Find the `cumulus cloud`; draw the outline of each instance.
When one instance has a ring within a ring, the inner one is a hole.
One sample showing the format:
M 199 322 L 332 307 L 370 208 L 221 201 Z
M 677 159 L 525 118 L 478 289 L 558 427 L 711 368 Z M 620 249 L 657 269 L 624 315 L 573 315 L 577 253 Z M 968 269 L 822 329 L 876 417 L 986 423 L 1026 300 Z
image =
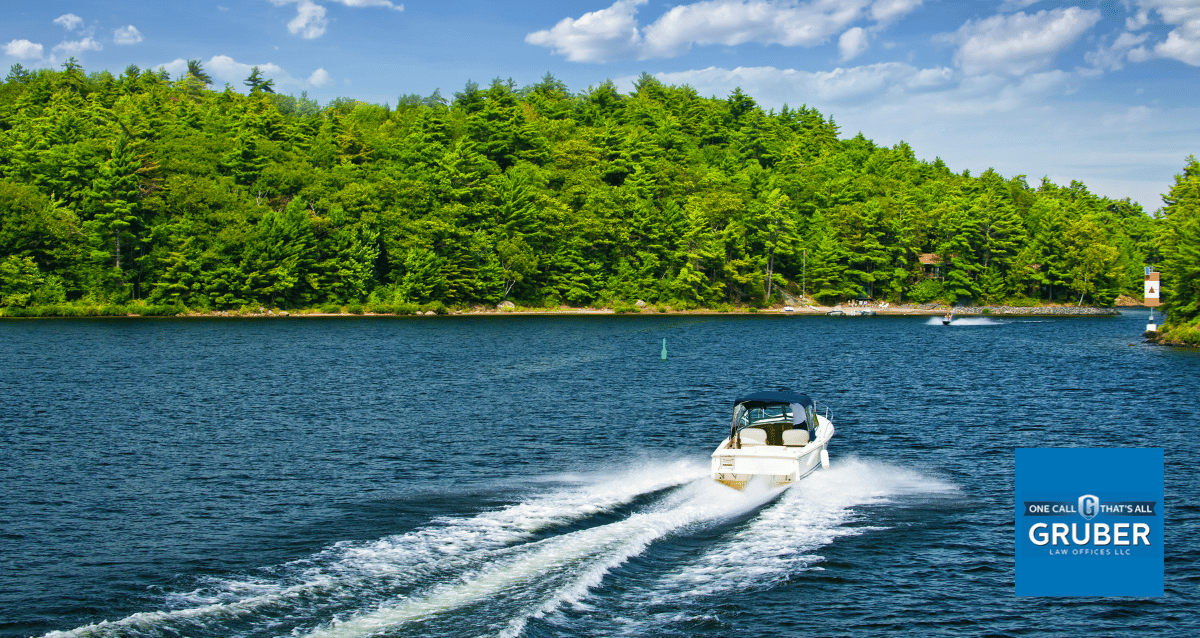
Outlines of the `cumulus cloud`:
M 308 79 L 309 84 L 315 87 L 323 87 L 332 84 L 334 81 L 328 73 L 323 68 L 319 68 L 311 74 Z
M 1031 15 L 1020 12 L 1009 15 L 998 15 L 979 21 L 969 20 L 956 33 L 940 35 L 939 40 L 957 43 L 959 47 L 953 58 L 963 71 L 969 74 L 998 73 L 1021 75 L 1050 66 L 1058 53 L 1073 43 L 1100 20 L 1100 11 L 1071 7 L 1065 9 L 1044 10 Z
M 577 19 L 564 18 L 552 28 L 528 34 L 525 39 L 527 43 L 551 48 L 553 53 L 563 55 L 570 61 L 583 62 L 602 62 L 612 59 L 636 55 L 641 45 L 641 39 L 636 18 L 637 6 L 645 4 L 649 0 L 618 0 L 610 8 L 587 13 Z
M 734 46 L 747 43 L 810 47 L 825 43 L 858 21 L 876 20 L 869 28 L 876 29 L 907 14 L 921 4 L 921 0 L 814 0 L 804 3 L 784 0 L 706 0 L 673 7 L 648 26 L 642 27 L 637 20 L 637 8 L 648 0 L 619 0 L 608 8 L 585 14 L 579 18 L 565 18 L 549 29 L 527 34 L 526 43 L 547 47 L 571 61 L 601 62 L 619 58 L 635 57 L 641 59 L 674 57 L 685 53 L 694 45 L 719 45 Z
M 308 0 L 300 0 L 297 4 L 297 14 L 287 25 L 289 32 L 293 34 L 298 34 L 307 39 L 314 39 L 324 34 L 328 24 L 325 8 Z
M 126 45 L 140 43 L 143 39 L 143 37 L 137 28 L 132 25 L 114 29 L 114 43 Z
M 1200 66 L 1200 5 L 1191 0 L 1139 0 L 1142 11 L 1154 10 L 1161 16 L 1164 22 L 1175 27 L 1167 34 L 1167 39 L 1154 45 L 1152 51 L 1155 56 L 1179 61 L 1192 66 Z
M 80 17 L 71 13 L 60 16 L 52 21 L 53 23 L 61 26 L 68 31 L 74 30 L 83 24 L 83 19 Z
M 404 9 L 404 4 L 394 4 L 388 0 L 331 0 L 349 7 L 359 8 L 370 7 L 383 7 L 402 12 Z
M 840 56 L 842 61 L 848 61 L 856 57 L 867 49 L 869 45 L 867 34 L 861 27 L 855 27 L 848 30 L 841 35 L 838 42 Z
M 953 76 L 953 70 L 946 68 L 921 69 L 902 62 L 889 62 L 853 67 L 841 67 L 828 71 L 805 71 L 772 67 L 739 67 L 732 69 L 712 68 L 656 74 L 666 84 L 688 84 L 702 94 L 726 95 L 735 87 L 742 87 L 746 93 L 762 99 L 765 104 L 806 103 L 858 104 L 877 100 L 888 101 L 890 96 L 929 89 L 947 84 Z
M 34 43 L 26 39 L 15 39 L 5 45 L 4 50 L 6 55 L 24 60 L 41 59 L 43 54 L 43 45 L 39 43 Z
M 288 29 L 292 34 L 297 34 L 306 39 L 314 39 L 323 35 L 327 29 L 328 23 L 325 7 L 311 0 L 269 0 L 276 6 L 296 5 L 297 15 L 287 23 Z M 359 8 L 379 7 L 391 9 L 400 12 L 404 11 L 404 5 L 394 3 L 389 0 L 329 0 L 348 7 Z
M 871 18 L 881 23 L 889 23 L 898 19 L 918 8 L 923 3 L 922 0 L 878 0 L 872 4 L 869 12 Z
M 270 62 L 253 64 L 240 62 L 227 55 L 217 55 L 204 62 L 203 66 L 206 72 L 212 76 L 216 85 L 229 84 L 239 90 L 245 90 L 244 81 L 251 73 L 254 66 L 258 67 L 262 76 L 275 81 L 275 90 L 284 93 L 332 85 L 335 81 L 323 68 L 319 68 L 306 79 L 294 77 L 277 64 Z M 181 77 L 187 70 L 187 61 L 179 58 L 162 65 L 173 77 Z
M 1132 16 L 1126 17 L 1126 29 L 1130 31 L 1135 31 L 1143 28 L 1149 25 L 1150 21 L 1148 9 L 1141 9 Z
M 76 41 L 65 41 L 58 44 L 53 47 L 53 51 L 60 52 L 70 55 L 78 55 L 86 51 L 99 51 L 103 48 L 101 44 L 93 38 L 89 37 Z

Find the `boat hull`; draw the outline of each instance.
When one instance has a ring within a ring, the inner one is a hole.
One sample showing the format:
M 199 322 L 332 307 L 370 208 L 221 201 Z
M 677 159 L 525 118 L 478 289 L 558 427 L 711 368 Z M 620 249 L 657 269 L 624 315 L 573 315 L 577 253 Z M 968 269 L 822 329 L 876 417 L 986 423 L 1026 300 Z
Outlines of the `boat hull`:
M 737 490 L 744 490 L 748 484 L 756 480 L 769 488 L 783 487 L 796 483 L 810 474 L 823 464 L 823 457 L 827 459 L 826 447 L 833 433 L 833 425 L 823 417 L 819 417 L 816 440 L 802 447 L 766 445 L 745 445 L 739 449 L 732 448 L 728 439 L 722 443 L 712 455 L 711 466 L 711 476 L 716 481 Z

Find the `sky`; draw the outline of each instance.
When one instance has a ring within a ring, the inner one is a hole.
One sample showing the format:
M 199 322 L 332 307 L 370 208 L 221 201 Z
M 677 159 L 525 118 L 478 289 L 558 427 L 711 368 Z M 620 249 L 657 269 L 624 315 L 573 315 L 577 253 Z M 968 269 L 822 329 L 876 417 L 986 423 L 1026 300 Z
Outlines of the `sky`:
M 1093 2 L 1042 0 L 711 0 L 667 2 L 648 0 L 578 0 L 506 2 L 404 0 L 194 0 L 188 3 L 102 0 L 88 2 L 0 0 L 0 63 L 35 68 L 57 67 L 73 55 L 88 72 L 164 67 L 177 77 L 190 59 L 200 59 L 218 88 L 227 83 L 241 91 L 253 65 L 275 80 L 277 90 L 298 95 L 302 90 L 324 103 L 338 96 L 394 105 L 400 95 L 441 93 L 449 98 L 470 80 L 486 86 L 493 78 L 512 79 L 520 86 L 536 83 L 548 72 L 578 92 L 612 79 L 623 92 L 645 71 L 672 85 L 690 85 L 703 95 L 724 97 L 739 86 L 765 109 L 806 105 L 834 118 L 845 138 L 859 133 L 885 147 L 908 141 L 919 159 L 941 158 L 952 170 L 976 175 L 991 167 L 1006 177 L 1022 175 L 1035 187 L 1043 177 L 1063 186 L 1076 179 L 1101 196 L 1138 201 L 1149 214 L 1156 210 L 1190 155 L 1200 154 L 1200 0 L 1116 0 Z

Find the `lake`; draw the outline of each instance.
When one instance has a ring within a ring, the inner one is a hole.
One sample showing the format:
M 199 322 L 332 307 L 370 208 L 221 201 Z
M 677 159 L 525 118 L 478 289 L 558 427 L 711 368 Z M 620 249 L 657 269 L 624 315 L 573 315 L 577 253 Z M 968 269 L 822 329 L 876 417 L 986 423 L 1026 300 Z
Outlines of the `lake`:
M 1061 635 L 1174 636 L 1199 634 L 1200 467 L 1195 421 L 1200 403 L 1200 353 L 1142 344 L 1146 313 L 1139 308 L 1117 317 L 963 319 L 948 327 L 928 317 L 688 316 L 502 316 L 0 321 L 0 522 L 0 636 L 506 636 Z M 1158 447 L 1166 456 L 1166 596 L 1159 598 L 1018 598 L 1014 596 L 1013 477 L 1016 447 Z M 831 465 L 783 493 L 734 492 L 707 480 L 709 454 L 726 434 L 734 397 L 761 389 L 797 389 L 827 405 L 837 431 L 830 447 Z

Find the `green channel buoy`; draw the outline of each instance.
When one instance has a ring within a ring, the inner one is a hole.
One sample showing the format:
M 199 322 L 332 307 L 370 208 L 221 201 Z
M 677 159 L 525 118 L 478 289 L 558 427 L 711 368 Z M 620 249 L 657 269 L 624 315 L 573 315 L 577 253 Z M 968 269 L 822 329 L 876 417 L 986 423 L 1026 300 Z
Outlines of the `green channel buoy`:
M 663 361 L 667 360 L 667 355 L 666 340 L 664 337 L 663 342 L 661 354 L 661 358 Z

